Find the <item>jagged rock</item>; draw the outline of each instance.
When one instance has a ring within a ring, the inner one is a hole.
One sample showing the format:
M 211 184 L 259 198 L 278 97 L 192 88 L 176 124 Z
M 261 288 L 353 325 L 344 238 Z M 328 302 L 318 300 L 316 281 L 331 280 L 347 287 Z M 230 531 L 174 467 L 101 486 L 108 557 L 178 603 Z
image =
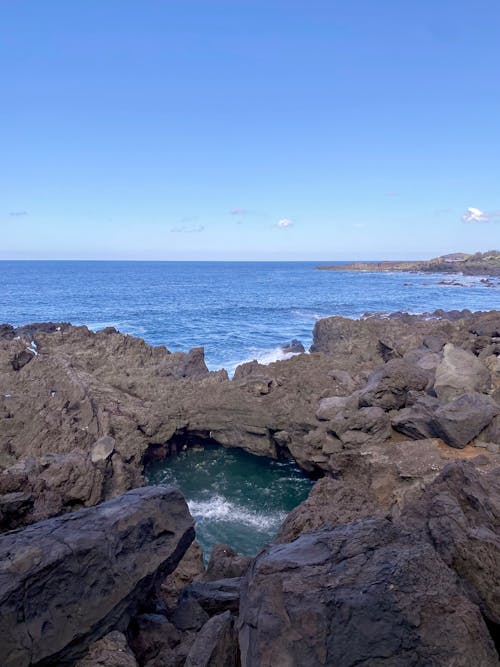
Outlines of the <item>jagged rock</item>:
M 439 401 L 434 397 L 427 395 L 423 395 L 410 405 L 391 415 L 391 424 L 394 429 L 412 438 L 419 439 L 425 439 L 435 437 L 437 434 L 433 423 L 435 412 L 440 406 Z
M 347 396 L 335 396 L 322 398 L 319 403 L 318 409 L 316 413 L 316 418 L 319 420 L 327 420 L 334 419 L 341 412 L 347 409 L 354 410 L 359 408 L 358 394 Z
M 170 616 L 171 621 L 177 629 L 183 632 L 188 631 L 198 631 L 208 619 L 209 615 L 195 599 L 189 598 L 185 598 L 180 600 L 179 604 Z
M 434 388 L 439 399 L 446 401 L 450 401 L 465 393 L 476 392 L 486 392 L 490 385 L 490 373 L 484 364 L 472 354 L 448 342 L 444 347 L 442 360 L 436 370 Z
M 94 465 L 88 455 L 81 450 L 75 449 L 67 454 L 49 454 L 36 458 L 23 459 L 0 474 L 0 494 L 4 489 L 18 492 L 21 488 L 24 496 L 29 500 L 21 511 L 11 512 L 3 511 L 4 516 L 0 521 L 0 526 L 5 529 L 12 529 L 51 517 L 61 513 L 97 503 L 102 498 L 105 471 L 105 467 Z M 4 504 L 7 496 L 0 496 L 0 504 Z
M 377 504 L 371 489 L 367 484 L 356 486 L 345 481 L 328 477 L 324 477 L 316 482 L 309 494 L 308 498 L 290 512 L 283 523 L 275 540 L 276 543 L 291 542 L 303 533 L 310 532 L 326 527 L 333 527 L 356 520 L 371 517 L 383 517 L 386 513 Z
M 351 410 L 347 409 L 339 413 L 332 419 L 328 423 L 328 430 L 341 440 L 347 446 L 355 446 L 364 443 L 373 438 L 382 441 L 386 439 L 390 433 L 390 419 L 387 413 L 381 407 L 364 407 L 357 410 Z
M 186 658 L 185 667 L 240 667 L 238 635 L 231 612 L 227 611 L 208 620 L 196 637 Z
M 161 586 L 161 596 L 169 608 L 174 608 L 178 601 L 179 595 L 183 588 L 194 580 L 202 577 L 205 571 L 202 549 L 198 543 L 194 541 L 186 552 L 176 568 L 164 581 Z
M 211 581 L 196 581 L 187 586 L 182 592 L 180 600 L 181 604 L 188 602 L 196 602 L 210 615 L 216 614 L 228 610 L 234 612 L 238 611 L 239 606 L 241 579 L 240 577 Z
M 112 629 L 124 629 L 131 615 L 159 583 L 159 579 L 173 570 L 194 537 L 193 520 L 179 491 L 170 488 L 148 487 L 134 490 L 101 505 L 40 522 L 27 528 L 0 536 L 0 630 L 3 654 L 2 665 L 6 667 L 22 667 L 45 660 L 54 663 L 79 657 L 89 644 L 103 636 Z
M 472 600 L 481 606 L 482 611 L 493 624 L 500 625 L 500 484 L 499 469 L 488 474 L 480 473 L 471 462 L 457 461 L 449 464 L 424 492 L 421 499 L 404 509 L 401 519 L 402 523 L 413 530 L 422 530 L 432 543 L 444 562 L 457 572 Z
M 243 582 L 240 611 L 239 632 L 242 667 L 270 667 L 277 664 L 313 667 L 327 664 L 342 667 L 358 665 L 425 665 L 429 667 L 492 667 L 498 665 L 498 657 L 479 609 L 462 592 L 455 575 L 438 556 L 431 545 L 385 520 L 364 520 L 333 529 L 305 534 L 290 544 L 274 545 L 266 549 L 255 560 Z
M 241 555 L 234 551 L 229 545 L 223 544 L 216 544 L 212 550 L 206 570 L 202 578 L 205 581 L 212 581 L 242 577 L 246 572 L 252 559 L 251 557 Z
M 449 445 L 460 448 L 472 441 L 492 420 L 500 411 L 498 404 L 490 397 L 479 393 L 466 393 L 439 407 L 434 411 L 432 425 L 435 435 L 442 438 Z
M 139 667 L 134 655 L 128 645 L 125 637 L 121 632 L 113 631 L 91 645 L 86 656 L 77 662 L 74 667 Z
M 104 436 L 99 438 L 93 446 L 91 452 L 91 459 L 92 463 L 96 463 L 107 460 L 111 456 L 114 451 L 116 443 L 114 439 L 109 436 Z
M 182 634 L 164 615 L 158 614 L 140 614 L 133 619 L 129 627 L 130 645 L 141 665 L 156 657 L 163 651 L 170 651 L 179 645 L 182 640 Z
M 304 353 L 305 351 L 304 345 L 302 344 L 300 340 L 294 339 L 288 343 L 282 344 L 282 349 L 284 353 Z
M 379 407 L 385 410 L 398 409 L 405 405 L 409 391 L 416 390 L 424 390 L 429 380 L 429 372 L 418 366 L 410 364 L 406 359 L 394 359 L 374 371 L 369 378 L 366 387 L 361 391 L 358 404 L 362 407 Z

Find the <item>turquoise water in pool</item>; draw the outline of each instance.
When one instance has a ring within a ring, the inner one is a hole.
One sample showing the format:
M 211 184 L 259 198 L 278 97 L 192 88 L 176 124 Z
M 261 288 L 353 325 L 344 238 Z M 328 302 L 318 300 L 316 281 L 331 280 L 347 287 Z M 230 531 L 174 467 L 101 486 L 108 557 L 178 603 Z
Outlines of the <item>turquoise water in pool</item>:
M 278 461 L 264 457 L 258 457 L 237 449 L 229 449 L 209 445 L 203 449 L 191 448 L 169 458 L 149 464 L 146 471 L 146 477 L 149 484 L 175 485 L 180 488 L 196 521 L 196 538 L 200 544 L 207 560 L 214 545 L 218 543 L 227 543 L 241 554 L 254 555 L 266 544 L 273 540 L 287 514 L 306 498 L 313 483 L 293 461 Z

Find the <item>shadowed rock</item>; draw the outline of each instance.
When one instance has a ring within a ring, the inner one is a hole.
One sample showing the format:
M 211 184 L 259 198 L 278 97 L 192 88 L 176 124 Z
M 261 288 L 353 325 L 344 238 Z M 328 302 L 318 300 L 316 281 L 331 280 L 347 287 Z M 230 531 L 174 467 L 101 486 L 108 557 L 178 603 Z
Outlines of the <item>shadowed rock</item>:
M 194 537 L 193 522 L 185 502 L 179 491 L 171 488 L 149 487 L 132 491 L 98 506 L 44 521 L 24 529 L 8 533 L 0 537 L 0 635 L 2 639 L 2 667 L 21 667 L 38 664 L 64 664 L 81 655 L 87 646 L 113 629 L 125 629 L 130 617 L 151 593 L 161 578 L 173 570 Z
M 289 544 L 274 545 L 260 554 L 251 566 L 242 586 L 239 633 L 242 667 L 313 667 L 330 664 L 336 667 L 375 666 L 404 667 L 408 666 L 445 667 L 498 666 L 498 657 L 479 609 L 462 592 L 455 575 L 438 556 L 431 545 L 385 520 L 365 520 L 333 529 L 306 534 Z

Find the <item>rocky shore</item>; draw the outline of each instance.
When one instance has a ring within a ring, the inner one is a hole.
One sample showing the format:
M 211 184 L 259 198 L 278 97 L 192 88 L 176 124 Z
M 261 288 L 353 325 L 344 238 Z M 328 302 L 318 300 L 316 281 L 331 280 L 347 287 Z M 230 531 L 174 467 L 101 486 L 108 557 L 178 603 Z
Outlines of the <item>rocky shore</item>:
M 484 276 L 500 276 L 500 252 L 493 250 L 483 253 L 468 254 L 464 253 L 454 253 L 423 261 L 393 261 L 371 262 L 357 262 L 341 265 L 333 265 L 317 266 L 321 270 L 346 271 L 402 272 L 445 273 Z
M 231 380 L 225 371 L 208 372 L 201 348 L 177 354 L 108 328 L 96 333 L 64 323 L 35 324 L 15 329 L 9 325 L 0 326 L 0 629 L 0 664 L 9 667 L 36 665 L 191 667 L 383 666 L 487 667 L 500 664 L 500 312 L 439 311 L 421 316 L 402 314 L 366 316 L 358 321 L 335 316 L 316 323 L 311 351 L 264 367 L 255 361 L 239 366 Z M 274 543 L 253 558 L 238 556 L 227 544 L 216 547 L 206 570 L 194 539 L 193 523 L 181 494 L 171 489 L 144 486 L 144 466 L 150 461 L 205 442 L 277 458 L 291 457 L 317 481 L 307 500 L 288 515 Z

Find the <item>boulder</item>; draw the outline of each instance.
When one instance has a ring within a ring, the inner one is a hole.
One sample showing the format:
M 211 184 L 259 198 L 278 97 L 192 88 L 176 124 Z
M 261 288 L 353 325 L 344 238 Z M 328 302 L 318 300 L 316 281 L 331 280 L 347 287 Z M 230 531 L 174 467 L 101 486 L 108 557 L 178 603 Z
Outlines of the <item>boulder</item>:
M 391 428 L 389 415 L 381 407 L 363 407 L 363 408 L 352 410 L 347 409 L 339 413 L 328 422 L 328 430 L 341 440 L 345 446 L 356 446 L 367 442 L 372 439 L 382 441 L 389 437 Z
M 228 610 L 221 614 L 214 616 L 206 623 L 196 637 L 186 658 L 185 667 L 240 667 L 238 635 L 234 619 Z
M 296 339 L 292 339 L 291 341 L 282 345 L 283 352 L 287 354 L 292 353 L 296 354 L 305 352 L 304 346 L 300 340 Z
M 161 597 L 169 608 L 174 608 L 177 604 L 179 595 L 183 588 L 193 581 L 202 577 L 205 571 L 202 549 L 195 540 L 190 546 L 176 568 L 164 581 L 161 586 Z
M 436 369 L 434 388 L 438 398 L 444 401 L 450 401 L 465 393 L 474 392 L 486 392 L 490 385 L 490 373 L 488 369 L 479 359 L 469 352 L 449 343 L 444 346 L 442 360 Z
M 437 408 L 434 412 L 431 424 L 435 435 L 441 438 L 448 444 L 454 447 L 462 448 L 472 441 L 487 426 L 500 411 L 500 407 L 491 397 L 475 392 L 464 394 Z
M 418 439 L 425 439 L 434 437 L 436 434 L 433 423 L 435 411 L 440 407 L 439 401 L 434 397 L 427 395 L 422 395 L 410 405 L 398 411 L 391 415 L 391 423 L 393 428 L 399 432 L 411 438 Z
M 160 614 L 147 613 L 149 614 L 141 614 L 133 618 L 128 630 L 130 645 L 140 664 L 142 665 L 154 658 L 161 652 L 172 650 L 180 644 L 182 639 L 182 634 L 164 615 Z
M 222 579 L 226 579 L 242 577 L 246 572 L 253 557 L 240 555 L 228 545 L 224 544 L 216 544 L 212 550 L 206 570 L 202 578 L 205 581 L 214 581 Z
M 32 526 L 0 536 L 0 630 L 3 654 L 2 667 L 22 667 L 42 661 L 56 663 L 78 658 L 89 645 L 113 629 L 124 629 L 137 609 L 153 592 L 161 579 L 174 569 L 194 537 L 193 521 L 180 491 L 170 488 L 148 487 L 131 491 L 101 505 L 40 522 Z
M 405 405 L 409 391 L 424 390 L 429 380 L 429 371 L 411 363 L 404 359 L 393 359 L 374 371 L 370 376 L 366 386 L 361 392 L 359 398 L 359 405 L 363 407 L 379 407 L 385 410 L 399 409 Z
M 79 660 L 74 667 L 138 667 L 137 660 L 128 645 L 125 637 L 121 632 L 113 631 L 91 645 L 86 656 Z
M 498 665 L 498 656 L 479 609 L 462 591 L 455 574 L 440 558 L 430 544 L 386 520 L 367 519 L 332 529 L 305 534 L 290 544 L 273 545 L 264 550 L 254 561 L 243 583 L 240 608 L 239 635 L 242 667 L 266 667 L 283 666 L 312 667 L 330 665 L 341 667 L 388 665 L 395 667 L 425 665 L 429 667 L 492 667 Z
M 308 498 L 290 512 L 281 526 L 275 541 L 277 543 L 291 542 L 304 533 L 313 531 L 326 527 L 333 527 L 356 520 L 371 517 L 384 516 L 385 512 L 377 505 L 373 493 L 368 484 L 356 485 L 343 480 L 330 477 L 324 477 L 316 482 L 309 494 Z
M 180 600 L 180 604 L 193 601 L 199 604 L 210 616 L 228 610 L 233 612 L 237 612 L 239 607 L 241 578 L 240 577 L 205 582 L 199 581 L 193 582 L 183 590 Z
M 402 513 L 401 522 L 413 531 L 422 530 L 445 563 L 456 571 L 472 600 L 480 606 L 483 613 L 493 624 L 500 626 L 500 478 L 498 469 L 486 474 L 479 472 L 470 461 L 456 461 L 448 464 L 437 478 L 428 486 L 419 500 L 407 506 Z

